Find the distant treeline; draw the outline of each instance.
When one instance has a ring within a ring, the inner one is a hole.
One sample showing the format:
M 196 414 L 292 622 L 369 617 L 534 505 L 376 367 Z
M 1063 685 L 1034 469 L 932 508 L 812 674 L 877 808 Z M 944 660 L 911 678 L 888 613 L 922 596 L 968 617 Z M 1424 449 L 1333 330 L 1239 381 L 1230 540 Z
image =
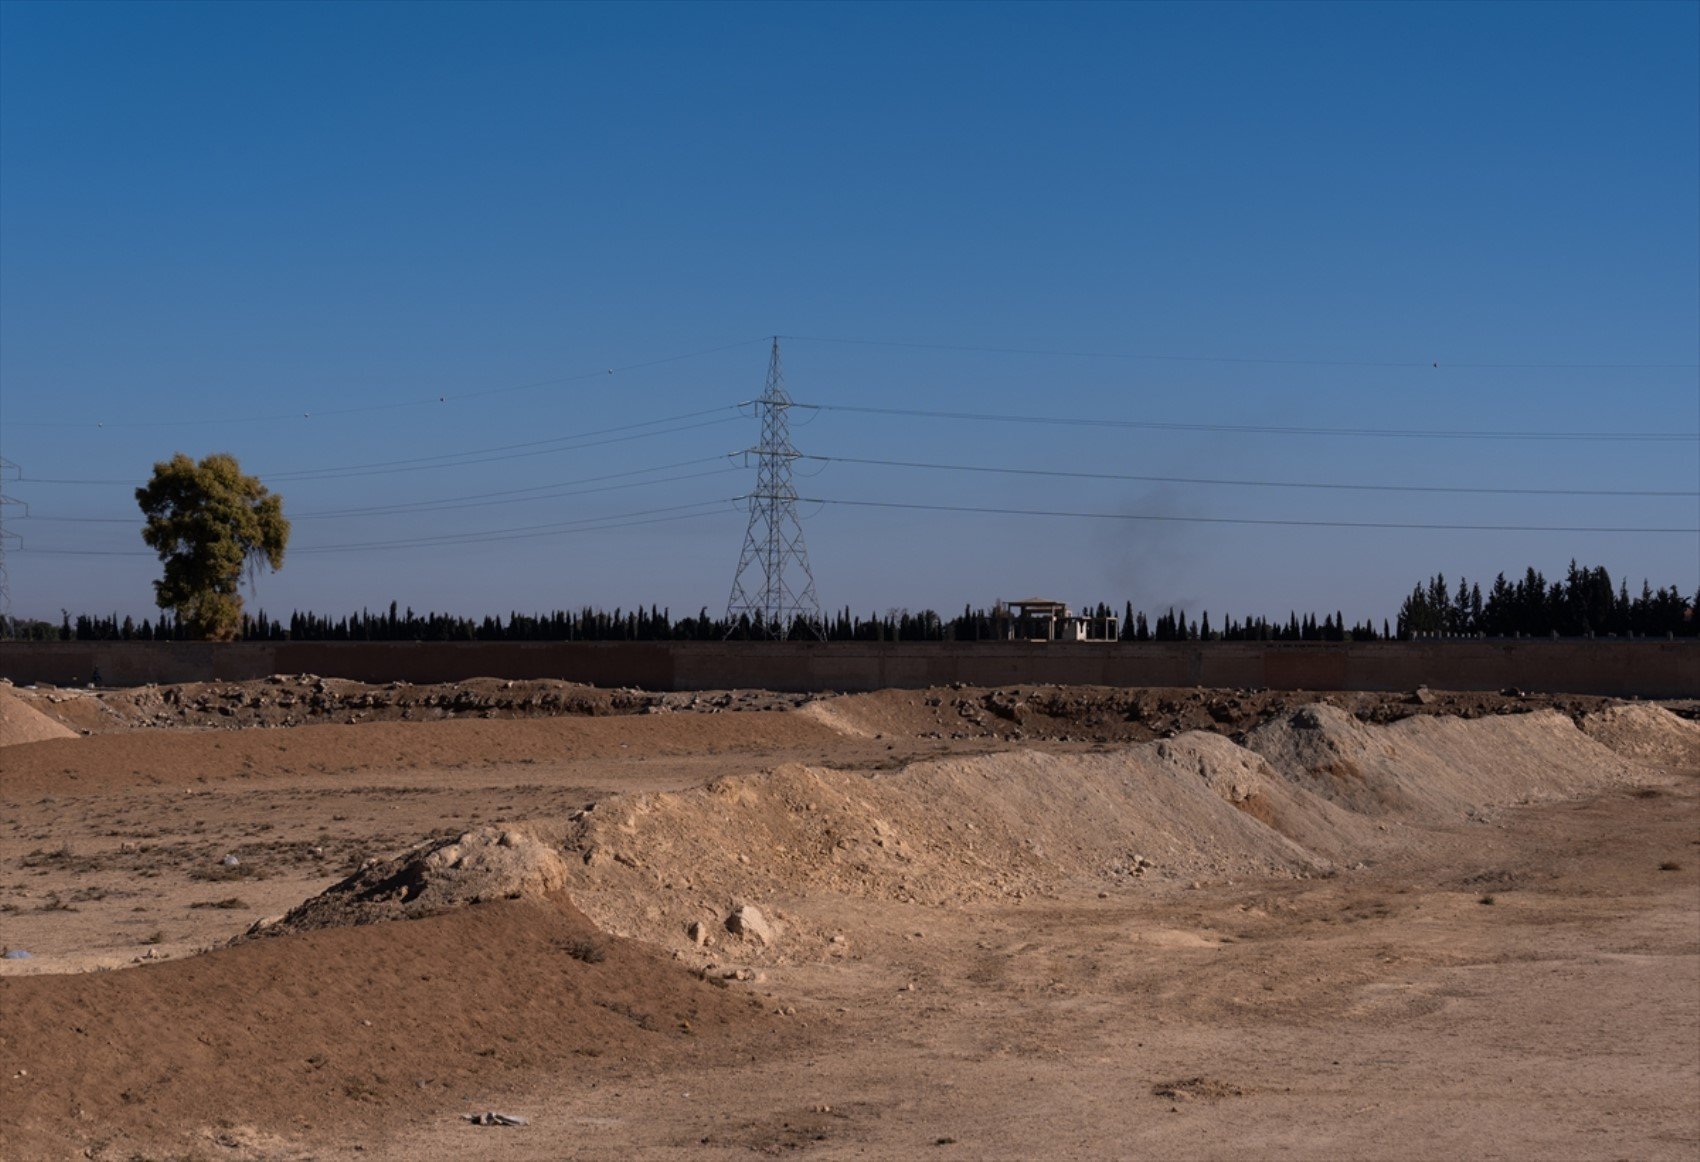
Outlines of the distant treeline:
M 1499 575 L 1484 594 L 1479 584 L 1460 579 L 1454 588 L 1441 573 L 1414 588 L 1401 607 L 1396 624 L 1364 622 L 1348 626 L 1342 614 L 1289 614 L 1286 619 L 1189 614 L 1172 609 L 1151 618 L 1124 602 L 1118 636 L 1128 641 L 1366 641 L 1423 636 L 1695 636 L 1700 626 L 1694 612 L 1700 596 L 1684 597 L 1675 586 L 1654 590 L 1644 581 L 1640 594 L 1632 597 L 1624 583 L 1614 586 L 1605 568 L 1578 568 L 1573 562 L 1564 580 L 1549 582 L 1532 568 L 1514 583 Z M 260 641 L 654 641 L 746 639 L 774 636 L 746 618 L 733 623 L 702 609 L 694 616 L 674 618 L 666 608 L 561 611 L 476 618 L 400 609 L 393 602 L 386 611 L 364 610 L 337 619 L 310 612 L 294 612 L 285 622 L 259 610 L 242 616 L 242 638 Z M 933 611 L 890 610 L 860 616 L 845 608 L 828 617 L 824 634 L 830 641 L 996 641 L 1001 620 L 991 611 L 969 607 L 948 619 Z M 2 636 L 26 640 L 188 640 L 187 628 L 167 614 L 137 622 L 130 617 L 73 615 L 65 611 L 60 622 L 0 620 Z M 1084 615 L 1104 619 L 1115 615 L 1111 606 L 1101 603 L 1081 609 Z M 791 626 L 792 637 L 814 637 L 807 625 Z
M 421 614 L 392 605 L 387 612 L 360 611 L 337 619 L 309 612 L 294 612 L 286 623 L 259 610 L 242 616 L 242 639 L 260 641 L 613 641 L 742 640 L 772 637 L 760 623 L 744 618 L 733 624 L 702 609 L 696 616 L 674 619 L 667 608 L 559 611 L 548 614 L 514 614 L 477 619 L 438 613 Z M 1372 640 L 1392 634 L 1385 622 L 1380 631 L 1368 622 L 1347 629 L 1342 615 L 1290 615 L 1286 622 L 1225 617 L 1216 625 L 1207 611 L 1190 620 L 1173 609 L 1152 619 L 1127 604 L 1119 627 L 1122 640 Z M 846 608 L 836 612 L 823 628 L 829 641 L 964 641 L 997 639 L 1000 619 L 988 610 L 966 607 L 960 615 L 947 619 L 933 611 L 890 610 L 861 616 Z M 71 615 L 66 611 L 59 626 L 43 621 L 12 622 L 7 636 L 28 640 L 128 640 L 151 641 L 191 640 L 185 625 L 166 614 L 137 622 L 132 617 Z M 1110 606 L 1101 603 L 1087 608 L 1085 614 L 1100 619 L 1114 616 Z M 805 639 L 817 636 L 800 621 L 789 636 Z
M 1431 634 L 1509 636 L 1665 635 L 1694 636 L 1699 628 L 1694 610 L 1700 607 L 1700 592 L 1687 598 L 1674 586 L 1656 590 L 1644 581 L 1640 593 L 1632 596 L 1623 581 L 1615 587 L 1606 569 L 1580 567 L 1572 560 L 1565 579 L 1550 583 L 1534 568 L 1512 583 L 1501 572 L 1484 595 L 1480 585 L 1460 577 L 1454 589 L 1440 573 L 1413 589 L 1400 608 L 1397 631 L 1402 635 Z

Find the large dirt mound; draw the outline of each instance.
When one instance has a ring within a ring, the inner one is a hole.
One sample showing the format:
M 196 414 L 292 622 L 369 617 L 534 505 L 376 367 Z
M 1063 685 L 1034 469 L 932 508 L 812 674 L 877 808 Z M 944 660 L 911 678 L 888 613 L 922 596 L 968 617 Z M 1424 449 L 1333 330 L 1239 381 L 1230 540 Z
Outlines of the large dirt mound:
M 1197 732 L 1099 754 L 1050 754 L 1034 750 L 916 763 L 895 772 L 848 772 L 795 766 L 683 793 L 612 798 L 577 817 L 565 838 L 574 900 L 607 929 L 676 947 L 693 921 L 713 933 L 731 905 L 747 899 L 779 901 L 792 915 L 794 936 L 806 943 L 824 935 L 808 919 L 816 896 L 835 895 L 939 905 L 1057 892 L 1071 886 L 1103 889 L 1275 875 L 1306 876 L 1376 853 L 1395 839 L 1382 820 L 1414 816 L 1456 822 L 1490 806 L 1568 797 L 1635 775 L 1635 769 L 1553 712 L 1472 720 L 1414 717 L 1385 727 L 1367 726 L 1334 707 L 1302 708 L 1284 730 L 1319 748 L 1336 770 L 1319 778 L 1272 746 L 1276 761 L 1215 734 Z M 1354 777 L 1337 768 L 1344 756 L 1353 758 L 1370 793 L 1340 796 L 1329 783 Z
M 1235 805 L 1269 780 L 1239 769 L 1239 748 L 1213 736 L 1189 736 L 1160 747 L 1137 747 L 1106 755 L 1069 756 L 1030 752 L 925 762 L 891 773 L 847 772 L 791 764 L 768 774 L 729 778 L 697 791 L 607 800 L 577 819 L 569 843 L 584 865 L 568 888 L 589 914 L 612 930 L 675 944 L 694 920 L 711 930 L 739 900 L 777 901 L 800 913 L 819 894 L 938 906 L 1026 896 L 1068 880 L 1126 884 L 1141 878 L 1310 873 L 1326 863 Z
M 468 1093 L 490 1093 L 523 1070 L 626 1072 L 639 1064 L 725 1051 L 730 1039 L 771 1029 L 749 996 L 712 986 L 651 949 L 607 937 L 561 900 L 496 904 L 411 923 L 313 932 L 116 973 L 0 979 L 0 1061 L 12 1063 L 0 1073 L 0 1152 L 14 1158 L 97 1157 L 225 1156 L 240 1146 L 260 1156 L 281 1156 L 244 1127 L 303 1128 L 364 1141 L 400 1115 L 449 1119 L 468 1111 Z
M 478 832 L 422 845 L 391 860 L 373 862 L 274 925 L 280 932 L 425 914 L 481 899 L 531 895 L 563 885 L 579 906 L 610 931 L 678 948 L 694 922 L 716 932 L 740 901 L 759 900 L 806 912 L 808 898 L 824 894 L 937 906 L 1025 896 L 1068 881 L 1121 884 L 1150 879 L 1312 874 L 1330 867 L 1328 853 L 1353 849 L 1371 841 L 1363 822 L 1288 785 L 1257 756 L 1217 735 L 1195 734 L 1092 756 L 1027 751 L 917 763 L 895 772 L 845 771 L 793 764 L 680 792 L 611 797 L 559 823 Z
M 1579 725 L 1587 735 L 1616 753 L 1646 764 L 1688 774 L 1700 774 L 1700 724 L 1683 718 L 1660 706 L 1644 704 L 1623 704 L 1585 715 Z
M 1489 805 L 1534 802 L 1580 794 L 1608 780 L 1633 777 L 1634 769 L 1614 752 L 1585 735 L 1570 718 L 1552 711 L 1464 720 L 1428 716 L 1408 718 L 1385 726 L 1369 726 L 1334 707 L 1315 703 L 1248 733 L 1246 744 L 1294 784 L 1319 797 L 1365 815 L 1401 817 L 1421 821 L 1456 822 Z
M 823 946 L 832 933 L 819 908 L 830 897 L 943 906 L 1061 891 L 1266 876 L 1319 874 L 1394 842 L 1380 821 L 1392 817 L 1455 822 L 1487 806 L 1575 795 L 1635 771 L 1555 712 L 1467 722 L 1420 717 L 1385 727 L 1367 726 L 1336 708 L 1316 704 L 1254 734 L 1252 750 L 1214 734 L 1196 733 L 1096 754 L 1054 754 L 1030 750 L 917 762 L 896 771 L 847 771 L 793 764 L 684 791 L 610 797 L 564 820 L 426 844 L 394 860 L 374 863 L 284 920 L 286 929 L 422 914 L 493 894 L 524 895 L 561 885 L 590 917 L 608 931 L 675 948 L 687 947 L 687 934 L 720 940 L 739 904 L 757 900 L 782 922 L 790 951 Z
M 7 684 L 0 687 L 0 746 L 4 746 L 76 736 L 76 732 L 56 721 L 19 698 Z

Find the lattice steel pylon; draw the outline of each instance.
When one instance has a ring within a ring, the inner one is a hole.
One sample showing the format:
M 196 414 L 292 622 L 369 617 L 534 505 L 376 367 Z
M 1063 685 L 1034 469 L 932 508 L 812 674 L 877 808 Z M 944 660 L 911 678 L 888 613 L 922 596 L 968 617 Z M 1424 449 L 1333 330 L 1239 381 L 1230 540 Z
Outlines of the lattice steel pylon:
M 778 337 L 774 337 L 764 393 L 754 404 L 763 424 L 760 445 L 746 452 L 757 458 L 757 487 L 748 495 L 750 519 L 727 607 L 728 635 L 740 629 L 740 619 L 748 617 L 751 633 L 785 639 L 802 626 L 818 638 L 825 639 L 825 628 L 797 509 L 797 495 L 792 480 L 792 465 L 798 454 L 790 442 L 787 413 L 792 404 L 783 382 Z

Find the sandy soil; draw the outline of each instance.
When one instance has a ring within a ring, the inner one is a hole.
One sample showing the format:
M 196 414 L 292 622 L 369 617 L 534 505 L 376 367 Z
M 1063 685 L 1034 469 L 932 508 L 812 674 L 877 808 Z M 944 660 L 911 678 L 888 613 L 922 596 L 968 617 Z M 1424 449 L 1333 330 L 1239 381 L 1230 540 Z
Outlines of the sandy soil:
M 0 961 L 0 1157 L 733 1157 L 804 1150 L 821 1157 L 1693 1157 L 1700 1148 L 1700 736 L 1692 705 L 1615 707 L 1597 699 L 1029 688 L 921 691 L 814 700 L 747 692 L 659 696 L 536 683 L 374 688 L 307 678 L 173 690 L 1 692 L 0 783 L 0 947 L 31 955 Z M 526 1116 L 527 1127 L 472 1126 L 462 1115 L 493 1108 Z M 760 909 L 742 936 L 727 927 L 740 904 Z

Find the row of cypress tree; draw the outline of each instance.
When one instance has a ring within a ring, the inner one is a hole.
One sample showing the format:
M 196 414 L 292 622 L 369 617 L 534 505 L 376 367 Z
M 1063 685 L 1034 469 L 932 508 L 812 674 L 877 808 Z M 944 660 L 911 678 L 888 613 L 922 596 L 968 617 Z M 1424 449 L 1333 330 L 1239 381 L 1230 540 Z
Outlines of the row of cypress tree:
M 1550 582 L 1532 567 L 1514 582 L 1499 574 L 1484 593 L 1479 583 L 1461 577 L 1453 588 L 1442 573 L 1415 587 L 1399 609 L 1399 635 L 1562 636 L 1690 636 L 1696 633 L 1695 609 L 1700 607 L 1700 592 L 1688 598 L 1674 586 L 1656 589 L 1644 580 L 1639 594 L 1632 594 L 1623 580 L 1615 587 L 1605 567 L 1582 567 L 1572 560 L 1565 578 Z
M 1564 579 L 1550 581 L 1533 568 L 1513 582 L 1500 573 L 1486 590 L 1461 576 L 1455 586 L 1438 573 L 1406 596 L 1395 624 L 1346 623 L 1343 614 L 1291 614 L 1281 618 L 1218 616 L 1170 608 L 1152 618 L 1125 602 L 1118 630 L 1121 640 L 1338 641 L 1435 636 L 1694 636 L 1700 632 L 1700 593 L 1686 597 L 1674 586 L 1656 589 L 1644 581 L 1638 595 L 1613 580 L 1604 567 L 1582 567 L 1572 562 Z M 669 609 L 652 606 L 608 611 L 592 608 L 537 614 L 513 613 L 476 618 L 399 608 L 393 601 L 387 610 L 366 610 L 339 617 L 296 611 L 285 621 L 260 610 L 242 615 L 242 637 L 253 641 L 648 641 L 744 639 L 775 636 L 745 618 L 733 623 L 704 609 L 676 619 Z M 996 638 L 998 624 L 992 611 L 965 606 L 960 615 L 946 618 L 931 610 L 890 609 L 859 616 L 846 606 L 825 618 L 824 637 L 836 641 L 970 641 Z M 60 624 L 0 618 L 0 637 L 40 640 L 187 640 L 187 628 L 167 613 L 137 622 L 132 617 L 76 615 L 64 610 Z M 1109 618 L 1111 606 L 1102 603 L 1081 607 L 1088 616 Z M 789 628 L 793 637 L 815 637 L 811 627 L 799 623 Z

